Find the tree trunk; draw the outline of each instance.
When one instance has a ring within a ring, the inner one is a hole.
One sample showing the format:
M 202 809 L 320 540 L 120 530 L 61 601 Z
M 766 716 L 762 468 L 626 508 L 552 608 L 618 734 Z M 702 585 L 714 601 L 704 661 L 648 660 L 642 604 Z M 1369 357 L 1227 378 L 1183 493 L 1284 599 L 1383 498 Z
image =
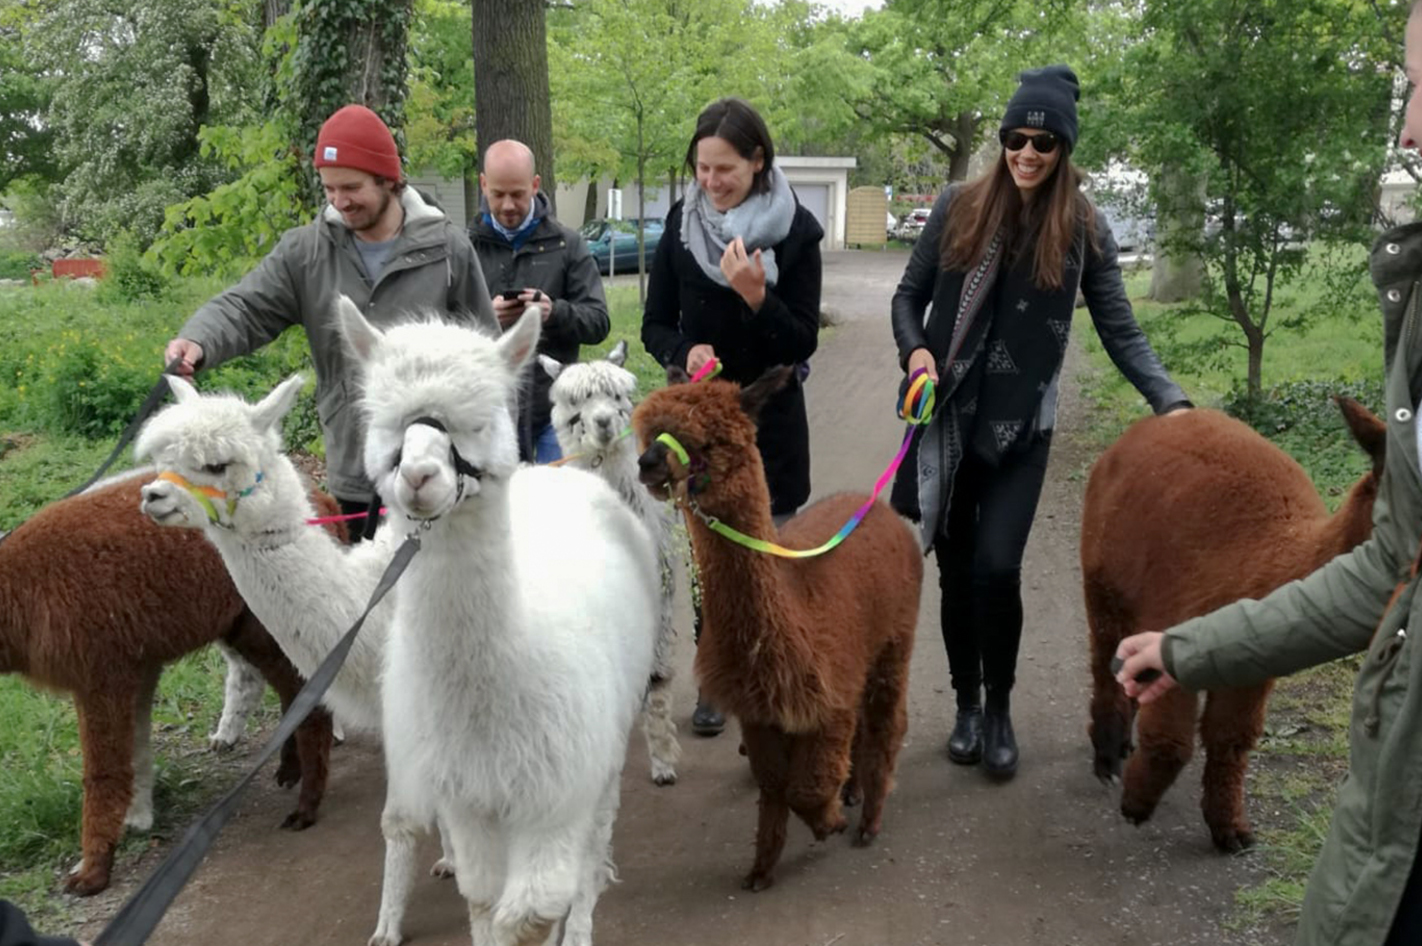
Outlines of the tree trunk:
M 1157 203 L 1159 226 L 1155 241 L 1149 298 L 1159 303 L 1171 303 L 1196 298 L 1200 293 L 1204 268 L 1199 249 L 1205 226 L 1204 201 L 1204 178 L 1195 179 L 1177 167 L 1165 166 L 1158 176 Z
M 495 141 L 512 138 L 523 142 L 533 151 L 536 169 L 551 210 L 556 214 L 556 191 L 544 0 L 473 0 L 473 53 L 475 72 L 476 139 L 480 156 Z
M 955 119 L 949 131 L 956 145 L 950 158 L 949 181 L 965 181 L 968 177 L 973 145 L 976 135 L 978 119 L 974 112 L 962 111 Z
M 596 218 L 597 212 L 598 193 L 600 185 L 600 173 L 595 170 L 589 176 L 589 181 L 584 204 L 583 222 L 585 223 Z
M 637 239 L 638 265 L 639 306 L 645 306 L 646 290 L 645 227 L 645 196 L 646 182 L 645 165 L 646 161 L 644 127 L 645 119 L 640 107 L 637 113 L 637 131 L 638 137 L 637 152 L 638 220 Z

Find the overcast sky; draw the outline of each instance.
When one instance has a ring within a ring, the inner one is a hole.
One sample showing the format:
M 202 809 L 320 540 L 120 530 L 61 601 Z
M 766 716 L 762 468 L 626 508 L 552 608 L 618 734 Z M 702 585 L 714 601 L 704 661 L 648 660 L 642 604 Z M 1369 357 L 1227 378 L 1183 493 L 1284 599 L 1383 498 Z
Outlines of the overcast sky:
M 815 0 L 824 6 L 848 16 L 855 16 L 867 9 L 874 9 L 882 7 L 884 0 Z

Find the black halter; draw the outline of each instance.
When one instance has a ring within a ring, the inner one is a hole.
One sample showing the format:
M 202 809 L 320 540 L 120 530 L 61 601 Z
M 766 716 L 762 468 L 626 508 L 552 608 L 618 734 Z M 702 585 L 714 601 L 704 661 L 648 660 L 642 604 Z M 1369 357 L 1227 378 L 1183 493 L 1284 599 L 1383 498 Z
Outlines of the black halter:
M 451 459 L 456 473 L 469 476 L 477 480 L 481 480 L 485 474 L 483 470 L 471 464 L 461 456 L 451 437 L 450 442 Z M 428 425 L 442 432 L 448 433 L 447 427 L 438 419 L 428 416 L 422 416 L 411 421 L 411 426 L 418 424 Z

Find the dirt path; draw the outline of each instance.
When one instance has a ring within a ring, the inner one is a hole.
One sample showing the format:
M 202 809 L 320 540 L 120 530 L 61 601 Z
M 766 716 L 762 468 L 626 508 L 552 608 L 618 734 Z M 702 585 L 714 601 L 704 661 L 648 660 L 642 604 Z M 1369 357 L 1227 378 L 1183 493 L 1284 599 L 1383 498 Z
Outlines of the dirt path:
M 930 561 L 913 672 L 910 730 L 882 835 L 875 847 L 857 851 L 842 836 L 819 845 L 794 821 L 775 888 L 753 896 L 737 885 L 751 858 L 756 795 L 732 728 L 715 740 L 685 737 L 679 784 L 661 790 L 650 784 L 640 735 L 633 739 L 614 847 L 622 881 L 603 896 L 596 917 L 598 942 L 623 946 L 916 946 L 920 944 L 1264 944 L 1283 943 L 1284 931 L 1244 934 L 1225 930 L 1236 888 L 1255 879 L 1253 862 L 1214 854 L 1198 812 L 1198 768 L 1191 766 L 1152 822 L 1137 830 L 1119 819 L 1115 795 L 1093 779 L 1085 730 L 1088 683 L 1077 557 L 1077 526 L 1086 455 L 1070 434 L 1079 417 L 1075 353 L 1066 371 L 1061 429 L 1024 572 L 1027 616 L 1014 714 L 1023 754 L 1019 775 L 1007 785 L 991 785 L 979 770 L 951 766 L 943 751 L 953 704 L 938 630 L 936 572 Z M 382 768 L 377 745 L 357 739 L 338 749 L 320 824 L 297 836 L 274 829 L 284 808 L 273 785 L 254 792 L 153 940 L 158 946 L 280 944 L 361 946 L 374 927 L 380 889 Z M 886 321 L 887 302 L 906 258 L 902 254 L 844 253 L 827 258 L 825 303 L 840 323 L 826 334 L 808 385 L 817 493 L 868 488 L 894 451 L 902 430 L 890 412 L 898 370 Z M 452 883 L 423 876 L 416 885 L 406 931 L 413 943 L 425 946 L 468 943 L 465 909 Z M 693 701 L 689 634 L 683 638 L 677 694 L 683 727 Z

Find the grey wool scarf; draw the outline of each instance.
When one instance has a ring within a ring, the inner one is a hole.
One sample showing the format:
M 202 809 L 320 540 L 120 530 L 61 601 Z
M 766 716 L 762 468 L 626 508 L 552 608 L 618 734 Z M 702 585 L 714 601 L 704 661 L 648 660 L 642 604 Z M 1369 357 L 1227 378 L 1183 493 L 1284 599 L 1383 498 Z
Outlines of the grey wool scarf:
M 770 190 L 761 194 L 751 194 L 740 204 L 724 212 L 716 211 L 706 194 L 693 179 L 687 186 L 684 197 L 680 234 L 682 241 L 705 274 L 719 285 L 730 286 L 719 265 L 726 248 L 737 236 L 743 240 L 749 254 L 760 248 L 768 287 L 777 284 L 778 272 L 773 248 L 788 236 L 795 215 L 796 201 L 788 181 L 778 167 L 772 165 L 769 170 Z

